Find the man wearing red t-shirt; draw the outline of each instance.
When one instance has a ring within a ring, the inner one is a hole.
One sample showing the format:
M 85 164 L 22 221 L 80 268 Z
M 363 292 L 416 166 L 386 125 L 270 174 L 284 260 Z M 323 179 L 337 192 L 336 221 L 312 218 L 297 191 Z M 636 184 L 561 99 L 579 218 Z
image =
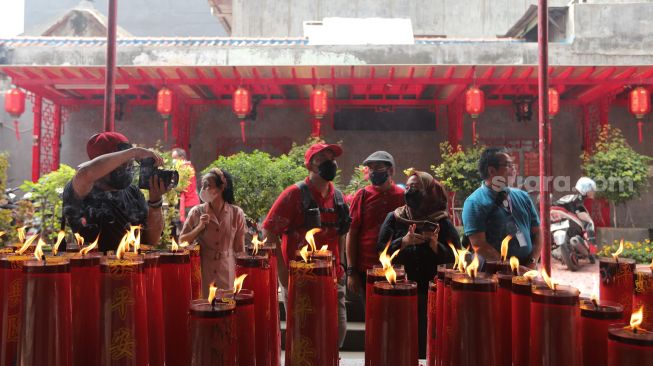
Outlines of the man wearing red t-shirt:
M 180 195 L 180 212 L 179 210 L 181 224 L 183 223 L 191 208 L 201 203 L 197 192 L 197 185 L 194 167 L 190 161 L 186 160 L 186 151 L 180 148 L 174 148 L 172 151 L 171 156 L 174 161 L 180 161 L 180 165 L 187 166 L 192 170 L 192 174 L 190 178 L 190 182 L 188 186 Z
M 376 151 L 366 158 L 363 163 L 369 170 L 369 178 L 372 184 L 360 189 L 354 196 L 350 210 L 350 214 L 352 218 L 352 224 L 346 241 L 347 269 L 347 288 L 350 293 L 358 295 L 362 302 L 365 303 L 365 295 L 364 286 L 367 269 L 371 269 L 375 264 L 379 264 L 379 254 L 376 249 L 380 228 L 388 213 L 405 204 L 404 197 L 404 190 L 395 184 L 392 179 L 395 163 L 392 155 L 384 151 Z
M 318 248 L 326 244 L 336 260 L 338 285 L 339 345 L 342 346 L 346 333 L 345 289 L 343 261 L 340 256 L 344 249 L 346 231 L 349 224 L 348 208 L 344 206 L 344 213 L 347 223 L 346 228 L 339 224 L 344 219 L 337 214 L 339 210 L 335 202 L 336 189 L 331 181 L 335 178 L 337 170 L 336 157 L 342 155 L 342 148 L 338 145 L 316 143 L 305 152 L 305 165 L 309 172 L 308 176 L 303 182 L 307 187 L 313 200 L 319 209 L 322 230 L 315 235 L 315 242 Z M 304 238 L 308 229 L 305 225 L 305 216 L 302 191 L 298 184 L 293 184 L 285 189 L 274 203 L 263 224 L 264 235 L 270 243 L 282 243 L 277 248 L 278 273 L 283 295 L 284 304 L 286 304 L 288 277 L 288 263 L 294 256 L 295 251 L 307 244 Z

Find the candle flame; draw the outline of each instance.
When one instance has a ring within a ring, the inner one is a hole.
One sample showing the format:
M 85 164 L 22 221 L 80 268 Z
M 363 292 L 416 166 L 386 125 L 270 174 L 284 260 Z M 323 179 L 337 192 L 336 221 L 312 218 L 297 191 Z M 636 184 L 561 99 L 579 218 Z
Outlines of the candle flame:
M 525 277 L 531 280 L 539 275 L 539 272 L 536 270 L 530 270 L 523 274 L 523 277 Z
M 615 261 L 619 261 L 618 260 L 619 255 L 623 252 L 624 246 L 624 241 L 625 240 L 621 239 L 619 247 L 616 252 L 615 252 L 611 254 Z
M 474 254 L 473 259 L 469 266 L 467 266 L 466 271 L 469 276 L 473 279 L 476 278 L 479 265 L 479 261 L 477 256 L 478 255 Z
M 117 259 L 122 260 L 125 252 L 127 251 L 128 241 L 128 234 L 126 234 L 121 240 L 118 246 L 116 251 L 116 255 Z
M 98 245 L 99 239 L 99 234 L 98 236 L 93 243 L 84 248 L 81 249 L 79 253 L 82 255 L 86 255 L 87 254 Z
M 185 241 L 179 244 L 179 248 L 184 248 L 189 246 L 190 245 L 189 242 Z
M 388 256 L 387 253 L 388 250 L 390 245 L 390 240 L 386 245 L 384 249 L 381 253 L 379 257 L 379 260 L 383 267 L 384 271 L 392 267 L 392 261 L 398 254 L 400 250 L 399 249 L 394 252 L 391 256 Z
M 215 283 L 216 282 L 212 282 L 209 287 L 209 293 L 208 300 L 209 304 L 212 303 L 216 296 L 217 287 Z
M 308 245 L 305 245 L 305 246 L 301 248 L 300 253 L 301 256 L 305 263 L 308 263 Z
M 321 228 L 313 228 L 306 233 L 305 236 L 306 241 L 307 241 L 311 248 L 311 251 L 316 251 L 316 247 L 314 235 L 317 233 L 321 232 Z
M 141 244 L 141 230 L 139 230 L 135 238 L 134 245 L 134 253 L 139 253 Z
M 639 309 L 638 311 L 632 313 L 631 316 L 630 322 L 630 326 L 633 331 L 640 330 L 641 323 L 643 322 L 643 310 L 644 306 L 642 304 Z
M 42 248 L 45 244 L 45 243 L 40 237 L 37 244 L 37 245 L 34 251 L 34 257 L 38 260 L 44 260 L 44 254 Z
M 74 233 L 74 236 L 76 240 L 78 247 L 82 247 L 84 245 L 84 241 L 85 241 L 83 237 L 78 233 Z
M 518 258 L 514 256 L 513 255 L 510 259 L 510 266 L 512 271 L 516 274 L 518 271 L 520 263 L 519 262 Z
M 384 269 L 384 274 L 387 280 L 390 284 L 396 284 L 396 272 L 392 266 L 390 265 L 389 267 L 385 268 Z
M 174 238 L 172 238 L 171 251 L 172 253 L 176 253 L 178 251 L 179 247 L 177 243 Z
M 451 249 L 453 253 L 454 257 L 454 263 L 453 268 L 456 269 L 458 265 L 459 261 L 458 253 L 456 249 L 452 243 L 448 241 L 448 245 Z
M 546 272 L 546 270 L 544 269 L 542 269 L 541 273 L 544 280 L 547 285 L 551 290 L 555 291 L 556 289 L 556 285 Z
M 16 252 L 18 255 L 22 255 L 29 247 L 39 236 L 40 235 L 36 234 L 34 235 L 33 235 L 26 240 L 21 248 L 19 248 Z
M 234 280 L 234 294 L 238 294 L 241 291 L 242 287 L 244 281 L 247 276 L 247 274 L 243 274 L 239 276 Z
M 5 234 L 5 232 L 4 231 L 0 231 L 0 237 L 4 236 Z
M 260 247 L 264 246 L 267 241 L 268 238 L 267 237 L 262 241 L 259 240 L 258 235 L 259 234 L 254 234 L 251 242 L 253 245 L 254 246 L 253 255 L 257 255 L 258 251 L 259 251 Z
M 25 242 L 26 234 L 26 230 L 27 226 L 22 226 L 24 227 L 17 228 L 17 233 L 19 240 L 20 243 L 24 243 Z
M 512 236 L 510 235 L 508 235 L 503 239 L 500 250 L 501 260 L 503 262 L 505 262 L 507 258 L 508 250 L 509 243 L 512 238 Z
M 468 252 L 467 248 L 463 248 L 465 249 L 459 249 L 458 252 L 458 269 L 461 273 L 465 273 L 466 271 L 467 264 L 466 260 L 466 256 Z
M 62 230 L 60 230 L 58 234 L 58 236 L 55 245 L 53 246 L 52 253 L 56 256 L 58 252 L 58 249 L 61 243 L 65 237 L 65 232 Z
M 320 250 L 319 252 L 324 252 L 328 251 L 328 245 L 323 245 Z

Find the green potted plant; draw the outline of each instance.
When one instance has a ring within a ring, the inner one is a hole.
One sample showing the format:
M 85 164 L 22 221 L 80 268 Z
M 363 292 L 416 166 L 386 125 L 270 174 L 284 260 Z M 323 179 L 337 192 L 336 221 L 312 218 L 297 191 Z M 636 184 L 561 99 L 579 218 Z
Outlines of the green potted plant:
M 454 207 L 460 207 L 466 198 L 478 188 L 482 179 L 478 171 L 478 161 L 485 146 L 475 145 L 465 149 L 459 146 L 455 149 L 446 141 L 440 144 L 440 149 L 442 160 L 440 164 L 430 166 L 435 176 L 445 187 L 449 191 L 455 193 L 454 203 Z

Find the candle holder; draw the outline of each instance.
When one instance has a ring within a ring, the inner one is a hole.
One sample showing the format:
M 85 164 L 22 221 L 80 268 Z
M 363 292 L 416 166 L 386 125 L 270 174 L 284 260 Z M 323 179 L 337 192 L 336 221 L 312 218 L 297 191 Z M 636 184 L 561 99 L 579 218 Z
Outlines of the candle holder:
M 653 365 L 653 332 L 643 330 L 633 331 L 628 324 L 614 324 L 608 327 L 608 366 Z
M 101 312 L 100 297 L 100 264 L 101 254 L 93 253 L 82 255 L 78 253 L 67 252 L 70 263 L 70 271 L 72 294 L 72 365 L 98 365 L 100 358 L 100 325 L 99 321 Z
M 579 366 L 581 359 L 579 330 L 579 318 L 580 314 L 579 299 L 579 291 L 574 287 L 557 285 L 555 291 L 548 288 L 532 288 L 530 315 L 530 366 L 556 366 L 560 365 Z
M 101 350 L 100 365 L 144 365 L 149 363 L 147 316 L 147 304 L 145 292 L 144 263 L 140 258 L 120 259 L 113 256 L 102 258 L 100 262 L 101 282 Z
M 255 310 L 255 295 L 254 291 L 246 289 L 241 289 L 238 293 L 234 294 L 231 290 L 218 290 L 216 296 L 220 301 L 227 302 L 231 300 L 235 301 L 236 306 L 235 317 L 235 327 L 237 343 L 237 364 L 240 366 L 253 366 L 257 365 L 256 358 L 256 339 Z
M 511 271 L 511 267 L 509 261 L 486 261 L 483 267 L 483 272 L 489 275 L 495 274 L 498 273 L 507 273 Z
M 175 252 L 163 251 L 159 253 L 159 267 L 161 272 L 162 290 L 167 293 L 163 300 L 163 310 L 165 345 L 165 365 L 188 365 L 191 359 L 190 348 L 190 341 L 188 333 L 189 326 L 188 307 L 191 300 L 191 275 L 190 256 L 188 250 L 181 250 Z
M 0 276 L 2 279 L 2 286 L 0 289 L 2 300 L 2 330 L 0 364 L 9 365 L 16 364 L 18 345 L 22 325 L 23 313 L 24 277 L 22 269 L 25 263 L 35 258 L 29 255 L 9 255 L 0 259 Z
M 72 325 L 71 312 L 71 281 L 69 261 L 63 258 L 53 259 L 49 261 L 29 261 L 24 264 L 23 270 L 25 277 L 23 323 L 19 345 L 19 356 L 17 364 L 27 366 L 39 366 L 43 365 L 66 366 L 71 364 L 72 341 L 71 330 Z
M 580 333 L 583 365 L 592 366 L 603 366 L 607 365 L 607 358 L 608 326 L 619 321 L 623 318 L 623 309 L 622 305 L 614 302 L 583 299 L 580 303 Z
M 506 326 L 502 324 L 494 324 L 498 308 L 497 297 L 497 280 L 493 277 L 471 277 L 465 274 L 458 274 L 453 276 L 451 284 L 452 330 L 452 346 L 450 350 L 451 364 L 464 366 L 469 365 L 497 365 L 497 327 Z
M 186 248 L 189 252 L 190 256 L 191 274 L 191 299 L 199 299 L 204 297 L 202 293 L 203 284 L 202 281 L 201 258 L 200 253 L 201 250 L 200 245 L 196 244 L 196 245 L 189 246 Z
M 160 253 L 148 253 L 143 255 L 147 302 L 148 306 L 147 312 L 148 326 L 148 342 L 150 362 L 150 366 L 163 366 L 165 362 L 165 333 L 163 309 L 162 280 L 162 275 L 159 263 Z
M 643 329 L 653 330 L 653 270 L 650 271 L 637 271 L 635 274 L 635 278 L 633 298 L 632 309 L 638 309 L 643 306 L 643 321 L 641 325 Z
M 615 259 L 613 258 L 599 257 L 600 281 L 600 290 L 599 288 L 600 299 L 619 303 L 623 305 L 623 320 L 628 321 L 632 311 L 632 305 L 634 286 L 634 275 L 636 264 L 635 260 L 623 258 Z
M 270 291 L 273 291 L 270 282 L 270 267 L 269 260 L 267 255 L 257 255 L 253 256 L 245 253 L 236 254 L 236 275 L 240 276 L 247 273 L 247 281 L 243 282 L 243 288 L 254 292 L 255 325 L 256 363 L 262 365 L 268 365 L 272 363 L 272 356 L 271 347 L 269 343 L 272 338 L 273 328 L 268 328 L 272 318 L 270 308 Z
M 286 365 L 315 365 L 334 366 L 338 364 L 338 324 L 337 301 L 335 286 L 333 260 L 313 260 L 309 262 L 290 260 L 289 267 L 288 298 L 286 342 Z
M 206 301 L 194 301 L 190 306 L 190 336 L 192 344 L 192 359 L 189 365 L 196 366 L 215 365 L 234 366 L 238 365 L 237 361 L 235 317 L 236 305 L 233 301 L 228 303 L 217 301 L 210 304 Z
M 371 345 L 374 352 L 370 355 L 371 365 L 387 366 L 396 365 L 418 365 L 417 316 L 417 283 L 410 281 L 399 282 L 392 284 L 384 280 L 375 282 L 373 289 L 374 297 L 373 309 L 374 316 L 371 320 L 373 327 Z

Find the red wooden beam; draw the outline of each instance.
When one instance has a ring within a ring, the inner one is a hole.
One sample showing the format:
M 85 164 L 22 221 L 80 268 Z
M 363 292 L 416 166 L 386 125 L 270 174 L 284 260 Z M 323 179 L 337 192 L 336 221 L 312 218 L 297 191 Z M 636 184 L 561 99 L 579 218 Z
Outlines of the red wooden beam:
M 444 79 L 450 79 L 452 78 L 454 73 L 456 69 L 456 67 L 454 66 L 450 66 L 447 70 L 444 75 Z
M 609 81 L 612 83 L 604 83 L 593 87 L 578 95 L 576 99 L 582 104 L 586 104 L 603 96 L 611 93 L 624 87 L 623 83 L 618 81 L 631 77 L 637 70 L 637 67 L 630 67 L 614 77 L 614 78 Z M 605 78 L 612 74 L 608 74 L 607 71 L 602 73 L 597 77 Z M 648 71 L 653 75 L 653 69 Z
M 556 80 L 564 80 L 568 78 L 573 72 L 576 69 L 573 67 L 567 67 L 566 69 L 555 77 Z
M 616 70 L 616 67 L 610 67 L 602 71 L 596 76 L 591 79 L 593 80 L 600 80 L 600 81 L 608 79 Z
M 100 78 L 89 71 L 88 69 L 84 68 L 80 68 L 79 71 L 82 76 L 87 79 L 97 80 L 102 79 Z
M 448 95 L 443 104 L 447 104 L 453 103 L 458 96 L 463 92 L 464 92 L 467 87 L 467 84 L 460 84 L 455 86 L 450 94 Z M 467 72 L 464 77 L 465 79 L 469 79 L 473 74 L 475 70 L 475 67 L 471 67 Z

